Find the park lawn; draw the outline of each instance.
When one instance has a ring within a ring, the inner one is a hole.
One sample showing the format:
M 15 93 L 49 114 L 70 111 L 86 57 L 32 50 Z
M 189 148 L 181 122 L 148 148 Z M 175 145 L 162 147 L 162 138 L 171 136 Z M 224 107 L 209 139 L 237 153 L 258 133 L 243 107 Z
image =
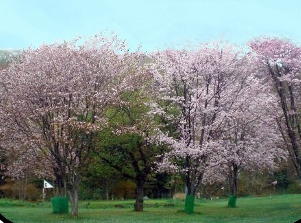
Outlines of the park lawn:
M 142 214 L 134 212 L 132 207 L 134 202 L 133 200 L 121 201 L 84 201 L 80 203 L 79 217 L 73 218 L 68 215 L 51 214 L 52 209 L 49 202 L 43 204 L 13 201 L 0 199 L 0 213 L 14 223 L 40 223 L 44 222 L 67 223 L 94 223 L 98 222 L 105 223 L 178 223 L 182 222 L 189 223 L 225 223 L 229 222 L 238 223 L 264 223 L 277 223 L 283 222 L 287 223 L 294 222 L 301 218 L 301 194 L 295 195 L 280 195 L 269 197 L 260 197 L 238 198 L 238 208 L 227 208 L 227 199 L 220 199 L 211 201 L 205 200 L 197 200 L 194 214 L 185 214 L 182 210 L 184 206 L 184 202 L 180 199 L 175 201 L 170 199 L 154 200 L 145 200 L 145 210 Z

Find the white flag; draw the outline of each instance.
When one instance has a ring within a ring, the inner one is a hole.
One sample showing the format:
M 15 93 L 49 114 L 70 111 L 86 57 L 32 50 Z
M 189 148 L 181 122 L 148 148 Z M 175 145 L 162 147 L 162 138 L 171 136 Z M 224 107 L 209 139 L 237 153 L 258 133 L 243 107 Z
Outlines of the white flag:
M 45 180 L 44 181 L 44 188 L 54 188 L 52 185 Z

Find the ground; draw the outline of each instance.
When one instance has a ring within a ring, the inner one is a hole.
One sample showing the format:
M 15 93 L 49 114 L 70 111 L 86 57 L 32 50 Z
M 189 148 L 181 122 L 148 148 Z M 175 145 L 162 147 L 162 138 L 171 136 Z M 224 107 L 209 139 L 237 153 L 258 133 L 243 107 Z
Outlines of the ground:
M 295 195 L 282 195 L 263 197 L 258 197 L 238 198 L 238 208 L 227 208 L 227 199 L 209 200 L 196 200 L 195 214 L 186 214 L 182 211 L 184 204 L 183 200 L 175 200 L 171 199 L 155 200 L 150 199 L 145 201 L 145 211 L 142 213 L 137 213 L 133 211 L 134 200 L 120 201 L 82 201 L 80 204 L 79 217 L 73 218 L 68 215 L 51 214 L 52 209 L 49 202 L 41 203 L 34 203 L 22 202 L 0 199 L 0 213 L 12 222 L 17 223 L 56 222 L 57 223 L 95 223 L 99 222 L 104 223 L 139 223 L 143 222 L 148 223 L 178 223 L 182 222 L 189 223 L 197 223 L 201 222 L 212 223 L 239 223 L 243 222 L 248 223 L 271 223 L 285 223 L 294 222 L 301 218 L 301 194 Z

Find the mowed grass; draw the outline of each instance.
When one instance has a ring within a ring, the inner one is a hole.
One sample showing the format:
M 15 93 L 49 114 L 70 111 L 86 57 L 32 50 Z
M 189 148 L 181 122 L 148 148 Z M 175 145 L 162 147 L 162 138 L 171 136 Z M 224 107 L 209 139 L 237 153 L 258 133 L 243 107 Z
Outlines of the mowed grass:
M 225 223 L 229 222 L 238 223 L 264 223 L 276 223 L 281 222 L 290 223 L 301 219 L 301 194 L 295 195 L 281 195 L 269 197 L 260 197 L 238 198 L 238 208 L 227 208 L 227 199 L 222 199 L 210 201 L 206 200 L 196 200 L 195 214 L 185 214 L 182 210 L 184 206 L 184 202 L 180 200 L 165 199 L 161 200 L 145 200 L 145 211 L 141 213 L 137 213 L 133 211 L 133 200 L 121 201 L 84 201 L 80 203 L 79 217 L 73 218 L 69 215 L 60 215 L 51 213 L 52 209 L 49 202 L 45 202 L 44 204 L 13 201 L 0 199 L 0 213 L 14 223 L 40 223 L 44 222 L 67 223 L 94 223 L 98 222 L 105 223 L 178 223 L 198 223 L 202 222 L 207 223 Z

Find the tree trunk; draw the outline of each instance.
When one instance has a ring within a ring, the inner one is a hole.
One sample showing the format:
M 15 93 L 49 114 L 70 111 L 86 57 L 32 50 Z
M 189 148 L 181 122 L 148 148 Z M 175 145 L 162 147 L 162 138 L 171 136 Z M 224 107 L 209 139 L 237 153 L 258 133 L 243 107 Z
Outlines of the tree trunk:
M 229 180 L 230 192 L 228 204 L 228 207 L 236 207 L 237 194 L 238 184 L 238 166 L 235 164 L 233 164 L 229 171 Z
M 137 180 L 136 193 L 135 191 L 136 200 L 134 206 L 134 211 L 138 212 L 142 212 L 143 210 L 143 203 L 144 187 L 144 181 L 142 180 Z
M 292 147 L 288 148 L 290 156 L 292 160 L 297 174 L 301 181 L 301 159 L 300 152 L 298 144 L 299 144 L 298 139 L 301 140 L 301 130 L 300 126 L 299 117 L 295 114 L 297 113 L 295 105 L 295 98 L 294 94 L 293 87 L 283 82 L 278 79 L 284 74 L 281 74 L 281 68 L 276 65 L 274 70 L 272 65 L 268 63 L 268 68 L 271 76 L 274 82 L 274 85 L 277 91 L 280 100 L 280 104 L 283 112 L 286 129 L 287 135 L 290 141 L 291 146 Z M 284 135 L 282 131 L 284 141 L 287 141 Z M 293 114 L 289 112 L 293 110 Z M 298 136 L 299 133 L 299 138 Z
M 55 186 L 56 192 L 55 190 L 56 195 L 62 196 L 66 196 L 66 192 L 65 194 L 66 188 L 66 177 L 59 173 L 61 172 L 56 168 L 54 168 L 55 182 Z
M 76 217 L 77 215 L 78 217 L 78 192 L 77 188 L 73 188 L 69 191 L 67 192 L 69 192 L 69 196 L 71 204 L 71 215 Z
M 109 191 L 106 187 L 105 196 L 106 201 L 107 200 L 110 200 Z
M 71 204 L 71 215 L 75 217 L 78 216 L 78 188 L 79 184 L 78 177 L 75 173 L 72 178 L 70 186 L 70 190 L 68 191 L 69 197 Z
M 109 183 L 106 181 L 104 182 L 105 186 L 105 198 L 106 200 L 110 200 L 109 191 Z

